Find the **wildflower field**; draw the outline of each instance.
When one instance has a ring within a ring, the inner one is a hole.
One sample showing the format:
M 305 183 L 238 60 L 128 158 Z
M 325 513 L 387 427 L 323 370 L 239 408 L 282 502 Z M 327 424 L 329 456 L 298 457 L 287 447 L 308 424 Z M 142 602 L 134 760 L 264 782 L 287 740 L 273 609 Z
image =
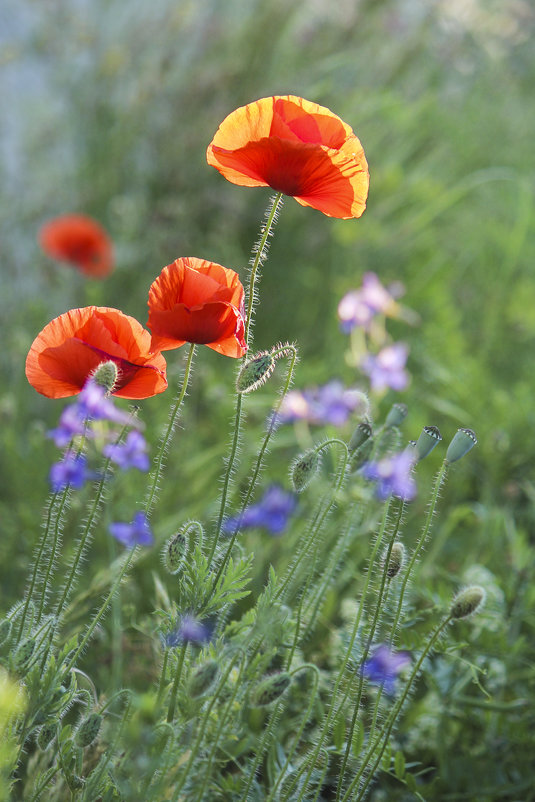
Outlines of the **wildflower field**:
M 0 801 L 298 802 L 533 801 L 535 573 L 534 565 L 535 229 L 533 152 L 534 10 L 525 0 L 291 0 L 21 0 L 7 0 L 0 14 L 1 157 L 0 388 Z

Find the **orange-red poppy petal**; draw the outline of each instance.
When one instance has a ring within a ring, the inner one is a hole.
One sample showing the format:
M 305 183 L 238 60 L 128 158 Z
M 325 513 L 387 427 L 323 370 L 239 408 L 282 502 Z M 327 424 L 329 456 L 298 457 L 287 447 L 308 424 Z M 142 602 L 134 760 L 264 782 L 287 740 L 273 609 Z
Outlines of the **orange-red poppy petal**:
M 85 215 L 71 214 L 57 217 L 44 224 L 39 233 L 39 238 L 41 246 L 47 255 L 75 266 L 84 274 L 90 277 L 99 278 L 105 277 L 112 271 L 114 264 L 113 248 L 110 238 L 102 226 L 96 221 Z
M 152 347 L 161 351 L 180 347 L 188 342 L 206 345 L 222 354 L 236 358 L 243 356 L 247 349 L 244 339 L 243 301 L 244 291 L 238 276 L 235 272 L 214 263 L 192 257 L 185 257 L 177 260 L 163 269 L 160 275 L 153 283 L 149 291 L 149 313 L 148 326 L 152 332 Z
M 150 335 L 137 320 L 113 308 L 91 306 L 69 311 L 51 321 L 34 340 L 26 359 L 26 375 L 30 383 L 40 393 L 51 398 L 62 398 L 77 394 L 101 362 L 111 360 L 118 365 L 118 380 L 113 395 L 130 399 L 142 399 L 162 392 L 167 388 L 165 359 L 162 354 L 151 352 Z
M 294 96 L 262 98 L 234 111 L 222 122 L 207 150 L 207 161 L 232 183 L 244 186 L 269 186 L 275 190 L 294 197 L 302 205 L 314 207 L 329 216 L 347 219 L 360 216 L 365 208 L 369 182 L 368 166 L 361 143 L 348 125 L 326 108 Z

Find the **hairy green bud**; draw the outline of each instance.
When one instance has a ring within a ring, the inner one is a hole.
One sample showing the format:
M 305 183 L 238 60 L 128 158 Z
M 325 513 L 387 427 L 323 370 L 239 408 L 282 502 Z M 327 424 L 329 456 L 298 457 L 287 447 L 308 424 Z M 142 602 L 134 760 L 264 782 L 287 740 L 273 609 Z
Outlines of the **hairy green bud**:
M 36 642 L 34 638 L 28 638 L 21 641 L 13 656 L 13 666 L 16 672 L 20 673 L 24 673 L 28 667 L 31 658 L 34 652 Z
M 452 463 L 464 457 L 477 443 L 477 438 L 475 434 L 471 429 L 465 428 L 459 428 L 450 443 L 447 450 L 446 456 L 446 460 L 448 463 Z
M 385 420 L 384 428 L 399 427 L 403 421 L 406 417 L 408 413 L 408 407 L 403 403 L 398 402 L 393 405 L 390 410 Z
M 168 572 L 173 575 L 178 573 L 180 569 L 187 544 L 186 538 L 183 533 L 179 531 L 165 543 L 163 556 L 165 566 Z
M 459 592 L 454 598 L 450 611 L 451 618 L 460 619 L 466 618 L 472 615 L 477 611 L 484 601 L 486 595 L 484 589 L 479 586 L 471 586 Z
M 12 627 L 10 619 L 4 618 L 0 623 L 0 646 L 4 644 L 8 640 L 10 636 Z
M 251 703 L 253 707 L 263 707 L 268 706 L 280 698 L 291 684 L 291 677 L 287 672 L 282 672 L 270 676 L 258 683 L 251 693 Z
M 57 722 L 55 719 L 44 724 L 40 729 L 37 738 L 37 745 L 40 750 L 46 750 L 51 744 L 57 733 Z
M 80 724 L 76 733 L 75 740 L 78 745 L 84 748 L 90 745 L 97 737 L 100 731 L 102 721 L 102 717 L 99 713 L 91 712 Z
M 349 451 L 355 451 L 361 447 L 372 435 L 372 428 L 370 424 L 366 422 L 360 422 L 357 426 L 352 435 L 348 445 Z
M 205 694 L 213 684 L 217 676 L 219 669 L 218 663 L 213 660 L 209 660 L 194 669 L 189 679 L 188 686 L 189 695 L 193 698 L 197 698 Z
M 403 543 L 397 541 L 393 543 L 386 572 L 388 578 L 393 579 L 400 571 L 403 565 L 405 553 L 405 549 Z
M 104 388 L 109 393 L 111 393 L 117 381 L 118 373 L 118 369 L 116 363 L 110 360 L 105 362 L 100 363 L 94 372 L 92 378 L 94 383 Z
M 442 439 L 439 429 L 435 426 L 425 426 L 422 431 L 414 447 L 414 450 L 418 461 L 422 460 L 431 453 L 431 452 Z
M 311 449 L 300 456 L 295 460 L 291 467 L 290 476 L 295 491 L 299 493 L 303 491 L 310 483 L 319 469 L 320 463 L 320 455 L 315 449 Z
M 238 393 L 248 393 L 252 392 L 265 383 L 272 376 L 275 366 L 275 360 L 272 354 L 267 352 L 261 352 L 245 362 L 242 366 L 238 374 L 236 382 L 236 388 Z

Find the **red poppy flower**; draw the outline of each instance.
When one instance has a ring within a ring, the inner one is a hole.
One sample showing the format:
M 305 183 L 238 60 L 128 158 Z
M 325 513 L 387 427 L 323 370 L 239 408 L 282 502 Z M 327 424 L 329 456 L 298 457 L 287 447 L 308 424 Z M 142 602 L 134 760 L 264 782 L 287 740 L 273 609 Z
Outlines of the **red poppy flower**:
M 268 186 L 275 190 L 294 197 L 302 206 L 310 206 L 329 216 L 346 219 L 360 217 L 365 208 L 369 182 L 368 166 L 361 143 L 350 127 L 328 109 L 297 96 L 276 96 L 258 100 L 234 111 L 222 122 L 207 150 L 207 161 L 232 183 L 244 186 Z
M 113 251 L 111 242 L 107 234 L 100 224 L 88 216 L 72 214 L 58 217 L 49 221 L 41 228 L 39 236 L 40 243 L 45 253 L 53 258 L 75 265 L 85 275 L 96 278 L 101 278 L 109 274 L 113 268 Z
M 150 335 L 137 320 L 113 308 L 90 306 L 68 311 L 48 323 L 32 344 L 26 360 L 26 375 L 31 385 L 40 393 L 51 398 L 62 398 L 78 394 L 98 366 L 105 361 L 114 361 L 118 368 L 118 379 L 112 395 L 129 399 L 147 398 L 164 391 L 167 387 L 165 359 L 161 353 L 151 351 Z
M 236 358 L 243 356 L 248 348 L 244 339 L 244 290 L 237 273 L 218 264 L 193 257 L 178 258 L 165 268 L 151 286 L 149 292 L 149 317 L 147 325 L 152 330 L 152 347 L 159 350 L 176 349 L 187 342 L 203 344 L 224 355 Z

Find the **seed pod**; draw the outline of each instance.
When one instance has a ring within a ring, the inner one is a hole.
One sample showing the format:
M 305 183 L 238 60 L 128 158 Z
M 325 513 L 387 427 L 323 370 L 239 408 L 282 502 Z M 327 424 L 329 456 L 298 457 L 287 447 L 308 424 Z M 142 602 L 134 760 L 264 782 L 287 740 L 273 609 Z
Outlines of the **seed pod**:
M 56 735 L 57 731 L 57 720 L 53 720 L 46 723 L 40 728 L 37 738 L 37 746 L 44 751 L 50 746 Z
M 116 363 L 110 360 L 105 362 L 100 363 L 94 372 L 92 378 L 94 383 L 104 388 L 108 392 L 112 391 L 117 381 L 118 373 L 118 369 Z
M 357 426 L 353 433 L 348 445 L 349 451 L 355 451 L 361 447 L 372 435 L 372 428 L 370 424 L 366 422 L 360 422 Z
M 417 461 L 423 460 L 435 447 L 442 439 L 439 429 L 435 426 L 426 426 L 423 429 L 414 447 Z
M 275 367 L 275 360 L 271 353 L 265 352 L 261 352 L 244 363 L 239 371 L 236 383 L 236 388 L 238 393 L 248 393 L 252 392 L 262 385 L 269 379 L 273 372 Z
M 102 724 L 102 716 L 96 712 L 92 712 L 82 721 L 76 733 L 75 740 L 77 744 L 82 747 L 87 747 L 97 738 Z
M 390 410 L 385 420 L 385 428 L 397 427 L 401 425 L 408 413 L 408 407 L 403 403 L 398 402 L 393 405 Z
M 256 685 L 251 694 L 251 703 L 253 707 L 264 707 L 269 705 L 278 700 L 287 689 L 291 683 L 291 676 L 285 672 L 272 675 L 266 678 Z
M 486 595 L 484 589 L 479 586 L 470 586 L 460 592 L 454 597 L 450 611 L 451 618 L 460 619 L 466 618 L 474 614 L 484 601 Z
M 403 543 L 397 541 L 393 543 L 386 572 L 388 578 L 392 579 L 399 573 L 403 565 L 404 560 L 405 550 Z
M 27 638 L 20 643 L 15 652 L 13 658 L 13 665 L 16 672 L 21 673 L 25 673 L 35 648 L 36 642 L 34 638 Z
M 189 695 L 193 698 L 197 698 L 205 694 L 213 684 L 217 676 L 219 668 L 218 664 L 215 660 L 210 660 L 198 666 L 191 674 L 188 684 L 188 689 Z
M 0 647 L 9 639 L 11 632 L 11 621 L 5 617 L 0 623 Z
M 452 463 L 460 459 L 468 453 L 477 443 L 477 438 L 475 434 L 471 429 L 465 428 L 459 428 L 450 443 L 447 450 L 446 456 L 446 460 L 448 463 Z
M 307 487 L 312 480 L 319 469 L 320 463 L 320 456 L 316 450 L 311 449 L 296 459 L 292 465 L 290 473 L 292 483 L 296 492 L 300 493 Z

